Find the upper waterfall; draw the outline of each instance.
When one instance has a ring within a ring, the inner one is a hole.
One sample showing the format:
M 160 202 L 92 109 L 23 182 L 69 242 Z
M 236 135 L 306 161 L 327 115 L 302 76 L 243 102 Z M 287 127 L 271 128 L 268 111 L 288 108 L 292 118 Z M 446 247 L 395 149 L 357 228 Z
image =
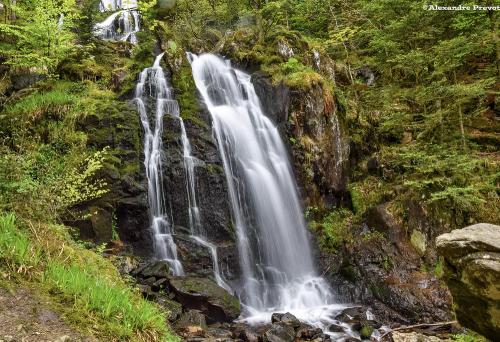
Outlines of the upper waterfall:
M 333 302 L 333 296 L 325 280 L 316 274 L 301 205 L 299 199 L 297 187 L 285 147 L 275 126 L 264 114 L 249 75 L 231 67 L 230 63 L 210 54 L 198 56 L 190 55 L 195 83 L 213 119 L 213 130 L 223 162 L 228 185 L 233 217 L 237 232 L 242 278 L 242 288 L 239 294 L 246 307 L 245 317 L 256 316 L 265 319 L 274 311 L 290 311 L 308 322 L 314 315 L 322 316 L 316 310 Z
M 99 6 L 100 12 L 105 12 L 109 11 L 114 12 L 103 21 L 94 25 L 94 35 L 104 40 L 127 41 L 133 44 L 137 43 L 136 33 L 140 31 L 140 18 L 139 13 L 137 10 L 137 4 L 136 0 L 101 0 Z

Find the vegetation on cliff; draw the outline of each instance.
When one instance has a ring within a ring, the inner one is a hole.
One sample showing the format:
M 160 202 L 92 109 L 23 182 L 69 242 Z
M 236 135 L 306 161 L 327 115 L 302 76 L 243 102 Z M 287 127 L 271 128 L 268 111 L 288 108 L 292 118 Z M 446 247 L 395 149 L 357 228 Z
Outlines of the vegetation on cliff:
M 244 69 L 264 71 L 275 84 L 290 88 L 303 107 L 311 97 L 321 96 L 324 119 L 337 114 L 351 154 L 341 165 L 348 173 L 348 185 L 326 190 L 349 199 L 326 204 L 323 197 L 310 194 L 308 215 L 325 251 L 336 252 L 346 244 L 369 240 L 386 241 L 384 233 L 372 231 L 361 240 L 353 240 L 354 227 L 364 222 L 368 210 L 384 203 L 417 247 L 433 241 L 436 230 L 444 231 L 481 221 L 500 223 L 498 150 L 500 132 L 498 98 L 499 56 L 498 11 L 434 11 L 425 9 L 426 1 L 341 0 L 199 0 L 177 0 L 175 7 L 164 6 L 165 1 L 140 1 L 143 23 L 138 45 L 98 41 L 92 35 L 92 23 L 104 16 L 98 12 L 98 1 L 3 1 L 0 29 L 0 249 L 1 270 L 14 275 L 18 282 L 35 282 L 59 300 L 73 303 L 67 317 L 78 325 L 78 314 L 97 324 L 82 326 L 83 331 L 97 336 L 146 339 L 156 337 L 173 338 L 162 322 L 163 313 L 128 288 L 108 262 L 80 246 L 61 224 L 93 214 L 84 208 L 104 198 L 112 208 L 115 196 L 112 181 L 139 173 L 137 165 L 128 162 L 139 145 L 130 116 L 133 112 L 123 100 L 129 97 L 139 71 L 150 64 L 157 48 L 166 52 L 183 117 L 197 125 L 205 125 L 197 115 L 200 109 L 185 52 L 216 52 L 227 56 Z M 299 109 L 286 125 L 291 148 L 300 156 L 299 178 L 324 188 L 324 167 L 313 154 L 319 151 L 331 158 L 331 141 L 316 139 L 311 132 L 296 135 L 297 122 L 311 123 Z M 422 232 L 411 209 L 418 206 L 432 229 Z M 108 127 L 98 126 L 109 118 L 118 120 Z M 431 252 L 425 262 L 440 265 Z M 132 141 L 132 147 L 119 144 L 120 140 Z

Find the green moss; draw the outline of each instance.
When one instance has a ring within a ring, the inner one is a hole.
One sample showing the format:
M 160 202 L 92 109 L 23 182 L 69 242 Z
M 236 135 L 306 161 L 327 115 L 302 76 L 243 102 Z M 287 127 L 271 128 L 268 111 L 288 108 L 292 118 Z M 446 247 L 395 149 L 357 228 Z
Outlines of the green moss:
M 362 214 L 369 208 L 373 207 L 381 203 L 387 196 L 386 192 L 387 190 L 387 186 L 383 181 L 376 177 L 370 176 L 360 181 L 349 184 L 349 190 L 351 195 L 354 212 L 357 214 Z
M 351 232 L 351 227 L 354 216 L 350 210 L 346 209 L 335 209 L 335 210 L 326 215 L 322 220 L 310 222 L 310 228 L 319 233 L 319 241 L 322 248 L 328 251 L 336 251 L 344 243 L 351 242 L 353 238 Z
M 197 96 L 197 89 L 192 74 L 192 69 L 185 60 L 180 70 L 173 75 L 172 82 L 176 90 L 176 98 L 179 103 L 181 116 L 184 120 L 188 120 L 201 127 L 207 127 L 206 123 L 198 116 L 201 110 Z
M 374 330 L 374 328 L 370 326 L 366 325 L 363 325 L 360 331 L 360 337 L 363 339 L 369 339 L 371 336 Z

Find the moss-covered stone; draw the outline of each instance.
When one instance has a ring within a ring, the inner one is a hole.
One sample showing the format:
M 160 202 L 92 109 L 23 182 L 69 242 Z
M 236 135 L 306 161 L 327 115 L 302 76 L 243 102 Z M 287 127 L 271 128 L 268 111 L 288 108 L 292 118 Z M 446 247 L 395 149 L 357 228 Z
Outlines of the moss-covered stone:
M 170 279 L 170 285 L 175 294 L 177 300 L 188 308 L 201 310 L 211 322 L 231 321 L 237 318 L 240 314 L 241 307 L 238 299 L 208 279 L 192 277 L 180 277 Z

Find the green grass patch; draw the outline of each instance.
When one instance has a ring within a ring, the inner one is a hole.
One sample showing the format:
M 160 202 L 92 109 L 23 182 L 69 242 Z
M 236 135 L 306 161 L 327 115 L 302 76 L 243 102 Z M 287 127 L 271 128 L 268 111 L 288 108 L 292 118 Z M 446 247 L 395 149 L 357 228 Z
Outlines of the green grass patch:
M 153 303 L 137 299 L 137 294 L 132 292 L 130 288 L 125 286 L 111 283 L 105 279 L 88 273 L 82 268 L 76 265 L 67 266 L 57 261 L 53 261 L 48 264 L 43 277 L 44 282 L 51 286 L 56 288 L 66 297 L 74 302 L 74 307 L 86 312 L 89 317 L 93 312 L 98 314 L 107 334 L 123 339 L 132 336 L 135 331 L 154 332 L 153 335 L 166 335 L 167 329 L 164 316 Z
M 177 337 L 170 332 L 166 320 L 166 313 L 159 309 L 155 304 L 143 299 L 139 292 L 128 286 L 111 263 L 94 252 L 83 248 L 71 240 L 66 227 L 30 223 L 17 222 L 14 213 L 0 214 L 0 266 L 2 272 L 6 272 L 11 276 L 28 282 L 30 286 L 48 297 L 63 314 L 67 321 L 84 334 L 89 334 L 107 341 L 125 340 L 130 341 L 178 341 Z M 30 227 L 30 231 L 21 229 L 25 225 Z
M 0 216 L 0 259 L 13 266 L 21 266 L 26 265 L 31 267 L 35 267 L 39 265 L 42 259 L 42 255 L 41 250 L 33 246 L 25 233 L 17 229 L 15 223 L 15 214 L 9 213 L 4 215 Z

